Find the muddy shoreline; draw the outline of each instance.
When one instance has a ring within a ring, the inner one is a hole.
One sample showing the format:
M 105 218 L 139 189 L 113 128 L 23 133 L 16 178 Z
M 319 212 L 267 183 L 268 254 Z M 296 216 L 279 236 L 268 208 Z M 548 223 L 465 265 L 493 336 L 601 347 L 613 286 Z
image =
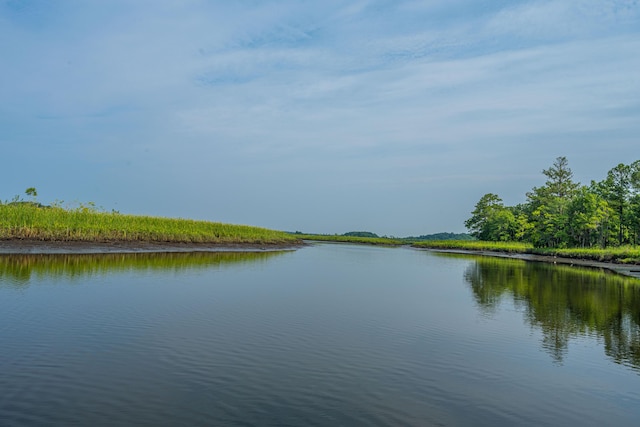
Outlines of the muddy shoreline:
M 45 241 L 13 239 L 9 240 L 0 240 L 0 255 L 23 254 L 77 254 L 142 253 L 235 252 L 255 252 L 293 250 L 306 246 L 306 242 L 273 244 L 243 243 L 228 244 L 222 243 L 191 243 L 169 242 L 136 242 L 116 241 L 98 242 L 76 241 Z M 417 248 L 413 249 L 437 252 L 487 256 L 525 260 L 529 261 L 581 266 L 586 267 L 606 270 L 619 274 L 640 279 L 640 265 L 619 264 L 582 259 L 566 258 L 533 254 L 447 249 Z
M 223 243 L 191 243 L 169 242 L 136 242 L 116 241 L 98 242 L 76 241 L 45 241 L 12 239 L 10 240 L 0 240 L 0 254 L 89 254 L 112 253 L 147 253 L 170 252 L 253 252 L 291 250 L 304 246 L 304 243 L 271 244 L 249 243 L 237 243 L 233 244 Z
M 583 259 L 567 258 L 534 254 L 514 253 L 487 251 L 460 250 L 452 249 L 445 249 L 415 248 L 418 250 L 426 250 L 435 252 L 490 256 L 495 257 L 507 258 L 538 262 L 545 262 L 557 264 L 571 265 L 607 270 L 619 274 L 640 279 L 640 265 L 630 264 L 621 264 Z

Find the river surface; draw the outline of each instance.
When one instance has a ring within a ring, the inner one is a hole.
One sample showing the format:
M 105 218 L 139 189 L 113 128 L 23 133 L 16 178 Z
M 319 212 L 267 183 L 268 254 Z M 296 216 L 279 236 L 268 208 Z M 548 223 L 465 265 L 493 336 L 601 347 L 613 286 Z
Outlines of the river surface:
M 434 253 L 410 249 L 330 244 L 317 244 L 291 252 L 93 255 L 0 255 L 0 426 L 145 426 L 605 426 L 637 426 L 640 419 L 640 281 L 595 270 L 498 258 Z

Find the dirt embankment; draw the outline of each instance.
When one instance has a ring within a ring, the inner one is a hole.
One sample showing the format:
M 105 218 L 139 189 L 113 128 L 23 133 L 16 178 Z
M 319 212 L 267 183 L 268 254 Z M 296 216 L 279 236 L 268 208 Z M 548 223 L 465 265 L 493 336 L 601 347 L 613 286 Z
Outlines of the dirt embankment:
M 195 252 L 260 251 L 293 249 L 303 246 L 303 242 L 297 243 L 279 244 L 243 243 L 229 244 L 158 242 L 121 242 L 117 241 L 103 242 L 68 241 L 45 241 L 12 239 L 0 241 L 0 254 L 82 254 L 115 253 L 158 252 Z
M 483 255 L 489 256 L 516 259 L 520 259 L 529 261 L 546 262 L 604 269 L 623 275 L 640 279 L 640 265 L 611 263 L 607 262 L 602 262 L 585 259 L 567 258 L 552 256 L 518 253 L 510 253 L 484 250 L 480 251 L 451 249 L 438 249 L 422 248 L 419 250 L 426 250 L 438 252 Z

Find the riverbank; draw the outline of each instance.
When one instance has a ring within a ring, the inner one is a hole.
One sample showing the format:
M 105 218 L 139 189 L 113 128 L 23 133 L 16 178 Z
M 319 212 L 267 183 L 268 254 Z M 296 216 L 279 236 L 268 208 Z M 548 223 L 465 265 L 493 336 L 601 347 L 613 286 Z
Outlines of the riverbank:
M 545 262 L 575 266 L 579 266 L 591 268 L 602 269 L 626 276 L 640 279 L 640 265 L 634 264 L 622 264 L 618 263 L 597 261 L 589 259 L 585 259 L 561 257 L 549 255 L 534 254 L 528 253 L 506 252 L 486 250 L 452 249 L 441 249 L 413 246 L 414 249 L 445 253 L 451 253 L 488 256 L 523 260 L 537 262 Z
M 185 246 L 191 249 L 206 249 L 228 247 L 242 247 L 287 246 L 300 244 L 301 240 L 289 233 L 258 227 L 197 220 L 130 215 L 121 214 L 116 212 L 103 212 L 82 206 L 74 209 L 45 206 L 24 202 L 22 203 L 0 204 L 0 242 L 10 242 L 5 245 L 12 251 L 40 251 L 75 250 L 110 251 L 115 247 L 119 250 L 158 250 L 179 249 Z
M 119 253 L 200 252 L 250 252 L 292 250 L 304 246 L 304 242 L 270 243 L 229 243 L 165 242 L 123 241 L 50 241 L 10 239 L 8 240 L 0 240 L 0 254 L 86 254 Z

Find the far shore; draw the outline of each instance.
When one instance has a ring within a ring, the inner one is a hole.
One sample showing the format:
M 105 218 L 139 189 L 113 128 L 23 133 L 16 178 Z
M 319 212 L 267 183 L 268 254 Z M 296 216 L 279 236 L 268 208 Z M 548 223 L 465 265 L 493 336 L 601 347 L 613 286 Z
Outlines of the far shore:
M 36 240 L 10 239 L 0 241 L 0 254 L 89 254 L 112 253 L 143 253 L 166 252 L 250 252 L 269 251 L 292 250 L 304 246 L 304 243 L 203 243 L 124 241 L 106 241 L 102 242 L 82 241 L 58 241 Z
M 542 262 L 580 266 L 591 268 L 595 268 L 607 270 L 619 274 L 640 279 L 640 265 L 632 264 L 623 264 L 597 261 L 585 259 L 567 258 L 552 256 L 521 253 L 510 253 L 495 251 L 480 250 L 444 249 L 420 248 L 413 247 L 416 249 L 435 252 L 464 254 L 488 256 L 515 259 L 519 259 L 527 261 Z

